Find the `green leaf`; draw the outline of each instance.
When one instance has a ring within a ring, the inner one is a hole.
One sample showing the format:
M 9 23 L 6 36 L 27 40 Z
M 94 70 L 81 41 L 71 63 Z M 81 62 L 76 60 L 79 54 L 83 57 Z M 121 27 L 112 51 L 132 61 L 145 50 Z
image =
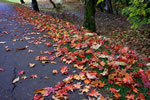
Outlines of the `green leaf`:
M 100 3 L 104 1 L 105 0 L 98 0 L 97 3 L 97 5 Z

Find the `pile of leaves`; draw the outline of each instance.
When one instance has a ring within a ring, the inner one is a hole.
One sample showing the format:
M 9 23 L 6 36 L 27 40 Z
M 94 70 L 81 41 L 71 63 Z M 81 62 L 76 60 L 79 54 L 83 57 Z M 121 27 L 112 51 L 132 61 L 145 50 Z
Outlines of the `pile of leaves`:
M 56 95 L 51 97 L 54 99 L 63 99 L 61 98 L 67 99 L 68 92 L 76 89 L 80 90 L 82 94 L 84 93 L 87 95 L 94 97 L 99 97 L 99 100 L 102 98 L 107 99 L 100 95 L 100 94 L 96 89 L 92 89 L 89 93 L 90 87 L 103 88 L 110 91 L 110 97 L 117 99 L 125 99 L 132 100 L 137 99 L 141 100 L 150 99 L 150 62 L 150 57 L 144 57 L 140 58 L 136 55 L 135 51 L 131 50 L 127 47 L 123 47 L 122 45 L 117 44 L 109 38 L 100 35 L 100 36 L 95 33 L 91 33 L 90 31 L 83 28 L 79 31 L 76 26 L 66 21 L 49 16 L 42 13 L 35 12 L 28 8 L 17 6 L 16 5 L 16 9 L 22 17 L 19 17 L 23 20 L 28 20 L 30 24 L 35 25 L 37 30 L 40 32 L 46 31 L 49 39 L 50 37 L 56 44 L 56 57 L 61 57 L 61 61 L 68 64 L 73 64 L 73 66 L 81 70 L 81 73 L 73 75 L 69 75 L 61 82 L 55 85 L 55 87 L 51 87 L 40 89 L 35 91 L 35 95 L 34 100 L 43 100 L 44 96 L 48 96 L 52 93 Z M 73 80 L 79 80 L 87 85 L 83 86 L 79 83 L 72 84 Z M 66 67 L 65 69 L 64 75 L 67 69 Z

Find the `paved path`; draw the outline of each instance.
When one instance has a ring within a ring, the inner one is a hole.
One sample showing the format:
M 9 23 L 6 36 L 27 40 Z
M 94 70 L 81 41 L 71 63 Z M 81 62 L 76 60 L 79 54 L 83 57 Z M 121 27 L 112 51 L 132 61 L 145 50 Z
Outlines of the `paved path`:
M 32 38 L 32 40 L 44 34 L 45 33 L 41 33 L 37 35 L 27 35 L 27 33 L 29 33 L 33 32 L 37 33 L 37 30 L 33 30 L 34 26 L 30 25 L 25 22 L 26 24 L 22 25 L 16 18 L 17 12 L 9 5 L 4 3 L 0 3 L 0 68 L 4 68 L 4 71 L 0 71 L 0 100 L 32 100 L 34 95 L 34 90 L 51 86 L 53 86 L 58 82 L 62 81 L 66 76 L 67 75 L 63 75 L 60 73 L 56 75 L 53 75 L 52 72 L 53 69 L 57 69 L 60 70 L 60 67 L 65 64 L 59 62 L 60 58 L 56 58 L 56 60 L 57 64 L 53 64 L 49 63 L 44 64 L 39 61 L 36 61 L 35 58 L 37 56 L 41 56 L 40 53 L 41 49 L 43 51 L 53 51 L 55 47 L 48 47 L 43 44 L 36 45 L 27 43 L 31 40 L 17 41 L 13 40 L 16 39 L 21 39 L 24 37 Z M 20 75 L 17 74 L 22 70 L 26 71 L 25 72 L 25 74 L 28 78 L 24 80 L 22 79 L 18 82 L 14 84 L 11 82 Z M 70 95 L 70 100 L 81 100 L 82 96 L 79 96 L 77 92 L 75 92 Z M 39 77 L 36 79 L 29 78 L 30 74 L 31 75 L 35 74 Z M 34 63 L 37 65 L 33 68 L 29 67 L 29 63 Z M 17 48 L 25 48 L 23 47 L 28 47 L 28 48 L 24 50 L 16 51 Z M 74 69 L 75 68 L 70 68 L 69 74 L 73 73 Z M 32 53 L 28 53 L 29 48 L 35 51 Z M 11 48 L 11 51 L 6 52 L 6 48 Z M 46 100 L 51 100 L 51 98 L 47 96 Z M 46 79 L 43 77 L 50 77 L 50 79 Z M 52 40 L 47 40 L 43 38 L 43 40 L 50 41 Z M 71 64 L 67 66 L 71 67 Z

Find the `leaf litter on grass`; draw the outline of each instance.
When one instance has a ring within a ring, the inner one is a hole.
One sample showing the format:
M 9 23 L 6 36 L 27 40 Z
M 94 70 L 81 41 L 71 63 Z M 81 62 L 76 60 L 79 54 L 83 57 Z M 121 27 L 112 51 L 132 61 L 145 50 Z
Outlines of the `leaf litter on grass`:
M 20 15 L 30 22 L 30 24 L 36 25 L 36 28 L 39 32 L 46 31 L 48 35 L 43 37 L 54 39 L 52 40 L 57 43 L 56 48 L 56 57 L 61 57 L 61 61 L 68 64 L 75 63 L 76 65 L 75 67 L 80 69 L 82 71 L 78 74 L 74 75 L 69 75 L 67 69 L 68 68 L 62 68 L 62 73 L 68 75 L 67 79 L 65 79 L 59 83 L 54 86 L 55 89 L 53 94 L 55 95 L 54 97 L 58 99 L 63 99 L 61 98 L 68 99 L 69 91 L 73 91 L 75 89 L 80 89 L 74 86 L 72 81 L 76 80 L 84 82 L 85 86 L 88 85 L 91 87 L 109 89 L 111 92 L 110 98 L 117 99 L 143 99 L 141 100 L 149 99 L 149 93 L 150 93 L 149 89 L 150 69 L 146 66 L 150 60 L 149 56 L 146 56 L 141 59 L 136 55 L 135 51 L 116 43 L 111 39 L 95 33 L 91 33 L 90 31 L 83 28 L 79 31 L 76 26 L 66 21 L 60 20 L 62 19 L 57 19 L 45 14 L 35 12 L 27 8 L 22 8 L 15 6 Z M 86 95 L 93 96 L 97 98 L 101 94 L 95 89 L 86 88 L 83 92 L 87 92 Z M 44 63 L 49 61 L 47 56 L 42 56 L 37 59 Z M 40 97 L 43 99 L 45 95 L 41 93 Z M 83 90 L 84 89 L 81 85 L 80 90 Z M 35 44 L 40 44 L 37 40 Z M 32 78 L 37 78 L 37 76 L 33 76 Z M 38 96 L 36 93 L 34 99 Z M 50 44 L 46 44 L 47 46 L 51 46 Z

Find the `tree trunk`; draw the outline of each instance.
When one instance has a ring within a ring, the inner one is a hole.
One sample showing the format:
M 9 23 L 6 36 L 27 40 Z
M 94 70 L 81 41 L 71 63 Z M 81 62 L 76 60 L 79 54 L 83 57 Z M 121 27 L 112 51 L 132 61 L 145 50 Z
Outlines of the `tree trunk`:
M 40 12 L 39 11 L 38 4 L 36 0 L 32 0 L 32 6 L 33 10 Z
M 56 4 L 51 0 L 49 0 L 50 2 L 53 6 L 53 8 L 56 8 Z
M 88 29 L 92 32 L 96 32 L 95 18 L 96 5 L 97 1 L 98 0 L 86 0 L 85 3 L 85 13 L 84 17 L 85 15 L 84 20 L 84 25 L 83 26 Z
M 24 4 L 25 3 L 24 0 L 20 0 L 21 4 Z
M 126 6 L 129 6 L 129 0 L 126 0 Z
M 107 13 L 109 13 L 113 14 L 112 6 L 111 1 L 112 0 L 105 0 L 105 9 Z

